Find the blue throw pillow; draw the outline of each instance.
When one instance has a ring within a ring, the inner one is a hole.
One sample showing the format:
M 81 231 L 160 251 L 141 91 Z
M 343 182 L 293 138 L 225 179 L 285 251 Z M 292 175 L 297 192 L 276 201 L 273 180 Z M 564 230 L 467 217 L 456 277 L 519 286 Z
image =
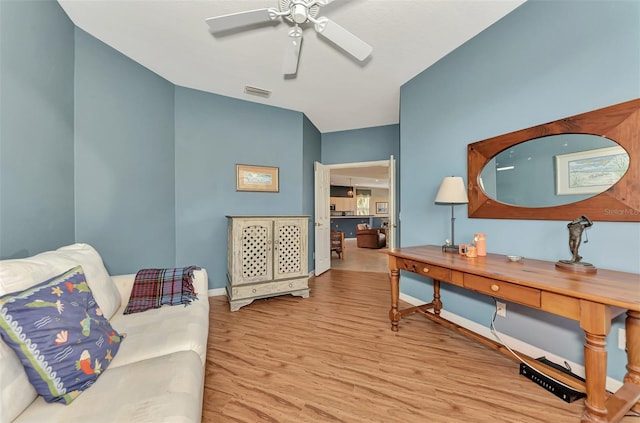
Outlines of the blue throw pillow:
M 90 290 L 81 267 L 77 266 L 62 274 L 22 291 L 0 297 L 0 336 L 18 355 L 34 388 L 48 402 L 71 403 L 81 392 L 92 385 L 117 353 L 123 337 L 115 331 L 104 317 Z

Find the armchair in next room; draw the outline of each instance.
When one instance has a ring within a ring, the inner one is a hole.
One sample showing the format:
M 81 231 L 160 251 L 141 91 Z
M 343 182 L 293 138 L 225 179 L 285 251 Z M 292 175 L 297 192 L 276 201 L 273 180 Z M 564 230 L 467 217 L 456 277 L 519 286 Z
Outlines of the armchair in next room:
M 363 223 L 357 225 L 356 230 L 357 248 L 372 248 L 377 249 L 386 247 L 386 234 L 378 228 L 369 228 L 369 224 Z

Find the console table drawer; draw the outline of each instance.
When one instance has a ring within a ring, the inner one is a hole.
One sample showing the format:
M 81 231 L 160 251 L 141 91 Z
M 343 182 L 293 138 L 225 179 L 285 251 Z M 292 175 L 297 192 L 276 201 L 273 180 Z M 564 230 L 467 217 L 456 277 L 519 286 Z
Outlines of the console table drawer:
M 436 280 L 451 282 L 451 270 L 449 269 L 431 265 L 407 259 L 398 259 L 397 261 L 398 267 L 402 270 L 404 270 L 419 274 Z
M 465 273 L 463 282 L 465 287 L 482 293 L 529 306 L 537 308 L 541 308 L 541 292 L 536 289 L 517 285 L 505 282 Z

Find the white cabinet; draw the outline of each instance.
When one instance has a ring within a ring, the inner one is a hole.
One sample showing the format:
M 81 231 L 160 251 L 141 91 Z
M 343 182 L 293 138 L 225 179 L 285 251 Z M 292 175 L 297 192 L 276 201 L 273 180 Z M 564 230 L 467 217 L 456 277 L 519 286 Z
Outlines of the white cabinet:
M 226 289 L 231 311 L 235 311 L 256 299 L 286 294 L 290 294 L 307 298 L 309 294 L 308 279 L 308 226 L 309 216 L 228 216 L 228 264 L 227 277 L 228 281 Z

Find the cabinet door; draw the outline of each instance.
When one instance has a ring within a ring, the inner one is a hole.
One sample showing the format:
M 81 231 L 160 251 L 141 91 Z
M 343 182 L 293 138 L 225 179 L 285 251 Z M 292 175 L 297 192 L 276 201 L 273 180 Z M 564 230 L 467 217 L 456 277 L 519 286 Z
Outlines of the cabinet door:
M 234 221 L 234 238 L 233 242 L 234 246 L 234 276 L 233 284 L 240 284 L 272 280 L 273 278 L 273 252 L 272 248 L 273 238 L 273 221 L 268 219 L 262 220 L 240 220 Z
M 274 279 L 281 279 L 290 278 L 308 275 L 307 262 L 308 262 L 307 251 L 308 225 L 307 219 L 285 219 L 275 219 L 274 228 Z

